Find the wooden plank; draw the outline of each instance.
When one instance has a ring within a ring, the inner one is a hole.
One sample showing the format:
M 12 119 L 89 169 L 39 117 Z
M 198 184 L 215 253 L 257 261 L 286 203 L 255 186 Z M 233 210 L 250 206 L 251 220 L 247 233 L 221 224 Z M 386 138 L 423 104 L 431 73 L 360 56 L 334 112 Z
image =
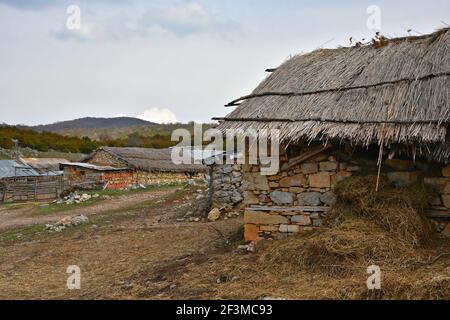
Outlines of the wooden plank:
M 332 147 L 331 143 L 326 145 L 327 146 L 318 146 L 307 151 L 298 156 L 294 157 L 295 158 L 288 159 L 288 162 L 284 163 L 281 168 L 282 171 L 287 170 L 292 167 L 303 162 L 320 153 Z
M 445 210 L 430 210 L 426 212 L 425 213 L 426 216 L 430 218 L 450 218 L 450 209 L 445 208 Z
M 254 211 L 291 211 L 312 212 L 324 212 L 328 211 L 332 208 L 330 207 L 316 206 L 294 206 L 290 207 L 286 206 L 263 206 L 256 205 L 248 207 L 246 209 Z

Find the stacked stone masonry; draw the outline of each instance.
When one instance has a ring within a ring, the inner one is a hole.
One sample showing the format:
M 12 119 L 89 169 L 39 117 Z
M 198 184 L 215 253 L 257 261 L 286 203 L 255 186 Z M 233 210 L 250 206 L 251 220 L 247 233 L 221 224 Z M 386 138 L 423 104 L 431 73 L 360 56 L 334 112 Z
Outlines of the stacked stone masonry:
M 242 190 L 242 178 L 243 180 L 242 166 L 237 164 L 215 164 L 209 167 L 211 171 L 212 179 L 213 205 L 219 207 L 225 206 L 226 207 L 237 207 L 242 202 L 244 198 Z M 207 178 L 208 182 L 210 178 L 208 174 Z
M 377 170 L 376 160 L 355 160 L 351 157 L 341 157 L 337 150 L 333 152 L 324 152 L 288 169 L 271 176 L 261 175 L 259 165 L 243 165 L 243 179 L 242 183 L 245 209 L 244 219 L 245 223 L 245 240 L 254 241 L 266 238 L 281 238 L 293 234 L 307 231 L 320 226 L 326 213 L 332 206 L 335 200 L 333 189 L 337 182 L 347 177 L 357 174 L 376 174 Z M 445 212 L 450 212 L 450 166 L 437 165 L 417 164 L 411 161 L 394 159 L 385 161 L 383 170 L 389 180 L 398 186 L 404 186 L 423 179 L 424 183 L 433 186 L 439 193 L 439 197 L 435 199 L 431 205 L 436 209 Z M 286 162 L 286 156 L 281 154 L 280 167 Z

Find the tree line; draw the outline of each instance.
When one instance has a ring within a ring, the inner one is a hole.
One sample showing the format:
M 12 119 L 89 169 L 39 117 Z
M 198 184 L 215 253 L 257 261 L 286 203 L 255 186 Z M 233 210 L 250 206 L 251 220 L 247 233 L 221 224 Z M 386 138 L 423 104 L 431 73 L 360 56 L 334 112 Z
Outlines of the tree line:
M 152 136 L 143 136 L 136 132 L 130 134 L 122 138 L 93 140 L 88 137 L 79 137 L 67 136 L 51 132 L 38 132 L 31 129 L 20 128 L 13 126 L 6 126 L 0 126 L 0 147 L 6 149 L 11 149 L 15 148 L 15 141 L 17 141 L 20 147 L 26 147 L 43 152 L 47 152 L 51 150 L 59 151 L 69 153 L 81 153 L 86 154 L 91 152 L 101 146 L 124 147 L 166 148 L 176 144 L 178 142 L 172 142 L 170 138 L 170 133 L 158 133 Z

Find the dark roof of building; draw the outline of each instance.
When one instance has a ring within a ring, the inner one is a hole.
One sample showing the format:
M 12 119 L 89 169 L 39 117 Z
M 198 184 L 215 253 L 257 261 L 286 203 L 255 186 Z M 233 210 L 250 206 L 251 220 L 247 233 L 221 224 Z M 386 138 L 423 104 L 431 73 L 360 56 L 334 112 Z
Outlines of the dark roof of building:
M 84 161 L 88 161 L 93 158 L 96 152 L 102 150 L 127 163 L 129 167 L 140 170 L 152 172 L 201 172 L 205 170 L 204 166 L 199 164 L 175 164 L 172 160 L 172 149 L 167 148 L 165 149 L 140 148 L 134 147 L 125 147 L 121 148 L 117 147 L 102 147 L 82 160 Z

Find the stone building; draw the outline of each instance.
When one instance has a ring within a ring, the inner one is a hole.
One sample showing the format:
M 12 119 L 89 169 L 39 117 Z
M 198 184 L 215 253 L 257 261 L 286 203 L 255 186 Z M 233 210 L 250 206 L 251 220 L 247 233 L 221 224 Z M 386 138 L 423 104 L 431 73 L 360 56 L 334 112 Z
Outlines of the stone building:
M 133 170 L 126 168 L 119 168 L 108 166 L 99 166 L 87 163 L 67 163 L 69 162 L 60 164 L 60 167 L 64 174 L 64 185 L 65 189 L 69 189 L 73 188 L 83 190 L 88 190 L 107 189 L 116 190 L 129 188 L 134 185 L 133 174 Z
M 131 147 L 122 148 L 110 147 L 101 147 L 83 159 L 83 162 L 103 166 L 109 166 L 119 168 L 128 168 L 133 170 L 133 178 L 134 184 L 140 185 L 167 184 L 185 181 L 189 178 L 200 178 L 206 169 L 203 165 L 191 164 L 174 164 L 171 158 L 172 149 L 166 149 L 137 148 Z
M 261 174 L 259 165 L 244 165 L 242 182 L 245 208 L 245 236 L 247 240 L 256 240 L 266 236 L 281 236 L 300 232 L 321 226 L 322 218 L 334 203 L 334 190 L 335 183 L 352 175 L 376 174 L 385 176 L 400 187 L 418 181 L 434 186 L 440 195 L 431 203 L 432 209 L 429 215 L 447 223 L 450 216 L 450 106 L 449 102 L 450 50 L 450 29 L 444 29 L 430 35 L 390 39 L 374 39 L 373 44 L 346 48 L 330 49 L 320 49 L 308 54 L 295 56 L 277 68 L 250 94 L 231 102 L 228 106 L 238 107 L 224 118 L 214 118 L 221 122 L 219 128 L 224 132 L 228 129 L 248 130 L 277 129 L 280 135 L 280 168 L 278 174 L 266 176 Z

